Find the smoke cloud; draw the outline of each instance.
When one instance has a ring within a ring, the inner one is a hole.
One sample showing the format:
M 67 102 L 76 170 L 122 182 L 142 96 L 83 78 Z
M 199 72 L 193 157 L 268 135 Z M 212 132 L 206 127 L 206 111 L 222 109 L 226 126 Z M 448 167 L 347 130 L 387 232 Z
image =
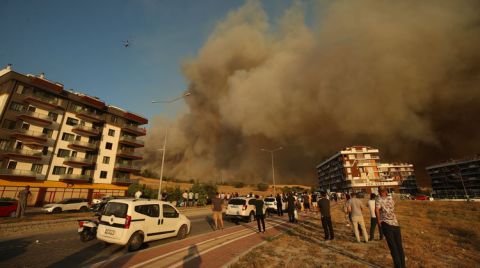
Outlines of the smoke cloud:
M 416 165 L 417 174 L 425 181 L 424 166 L 455 157 L 471 156 L 480 152 L 479 134 L 480 96 L 480 2 L 467 0 L 385 1 L 368 0 L 340 1 L 319 1 L 315 6 L 315 18 L 313 23 L 305 23 L 305 5 L 296 1 L 279 20 L 269 20 L 259 1 L 249 1 L 242 7 L 230 13 L 218 24 L 195 58 L 186 60 L 181 67 L 190 84 L 191 97 L 185 97 L 189 110 L 170 123 L 165 175 L 186 178 L 240 181 L 254 182 L 271 180 L 271 162 L 270 155 L 259 148 L 273 149 L 282 145 L 284 149 L 275 153 L 276 182 L 316 183 L 315 166 L 338 150 L 353 145 L 368 145 L 380 149 L 381 160 L 410 162 Z M 145 168 L 160 171 L 161 153 L 166 122 L 161 118 L 156 118 L 147 138 Z

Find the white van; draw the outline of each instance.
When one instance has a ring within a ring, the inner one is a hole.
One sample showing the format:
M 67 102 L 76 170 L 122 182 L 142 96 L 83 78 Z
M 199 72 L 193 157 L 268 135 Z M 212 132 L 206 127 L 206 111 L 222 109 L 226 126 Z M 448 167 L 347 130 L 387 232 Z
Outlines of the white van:
M 134 251 L 139 249 L 145 241 L 146 242 L 176 236 L 180 239 L 185 238 L 190 232 L 191 224 L 189 219 L 185 216 L 179 213 L 170 203 L 157 200 L 135 199 L 115 199 L 108 202 L 101 216 L 97 232 L 97 238 L 108 243 L 112 243 L 122 245 L 127 245 L 128 251 Z

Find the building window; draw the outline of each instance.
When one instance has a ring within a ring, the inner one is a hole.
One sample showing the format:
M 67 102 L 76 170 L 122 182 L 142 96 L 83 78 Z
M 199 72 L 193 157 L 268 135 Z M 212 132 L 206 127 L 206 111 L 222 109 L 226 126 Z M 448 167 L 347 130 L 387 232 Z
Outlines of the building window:
M 36 172 L 34 173 L 38 173 L 40 174 L 42 172 L 43 166 L 42 164 L 32 164 L 31 171 Z
M 108 135 L 114 137 L 115 135 L 115 130 L 111 129 L 108 130 Z
M 16 121 L 5 119 L 3 123 L 2 127 L 8 129 L 15 129 L 16 125 Z
M 78 119 L 73 119 L 75 118 L 68 117 L 66 121 L 66 124 L 71 126 L 75 126 L 78 125 L 79 121 Z
M 59 148 L 57 155 L 59 157 L 69 157 L 70 155 L 70 150 L 60 149 Z
M 19 112 L 24 110 L 24 106 L 21 104 L 14 102 L 13 101 L 10 105 L 10 110 L 18 111 Z
M 77 151 L 72 151 L 72 157 L 77 157 Z
M 61 175 L 65 174 L 66 170 L 66 168 L 64 167 L 58 166 L 54 166 L 53 173 L 55 175 Z
M 73 168 L 71 167 L 70 166 L 67 170 L 67 174 L 73 174 Z
M 114 115 L 113 114 L 111 118 L 112 122 L 113 123 L 117 123 L 118 121 L 118 117 Z
M 29 130 L 30 124 L 28 123 L 23 122 L 21 128 L 25 130 Z
M 22 149 L 23 147 L 23 143 L 19 141 L 17 141 L 17 143 L 15 147 L 15 149 Z
M 16 161 L 10 161 L 8 164 L 7 169 L 16 169 L 17 163 Z
M 53 112 L 49 112 L 48 115 L 51 119 L 52 118 L 53 121 L 57 121 L 58 115 L 57 113 Z
M 107 171 L 101 171 L 100 174 L 100 178 L 106 178 L 107 176 Z
M 105 164 L 109 164 L 110 158 L 111 157 L 104 156 L 103 159 L 103 163 Z
M 109 150 L 111 150 L 113 145 L 111 145 L 113 144 L 108 142 L 107 141 L 106 146 L 105 148 Z
M 78 134 L 75 138 L 76 141 L 81 141 L 81 136 L 79 135 Z
M 23 94 L 24 90 L 24 86 L 22 85 L 18 85 L 16 89 L 16 93 L 19 94 Z
M 36 107 L 32 106 L 28 106 L 28 111 L 32 112 L 36 112 Z
M 68 133 L 63 133 L 62 136 L 62 140 L 67 141 L 72 141 L 74 139 L 75 135 Z

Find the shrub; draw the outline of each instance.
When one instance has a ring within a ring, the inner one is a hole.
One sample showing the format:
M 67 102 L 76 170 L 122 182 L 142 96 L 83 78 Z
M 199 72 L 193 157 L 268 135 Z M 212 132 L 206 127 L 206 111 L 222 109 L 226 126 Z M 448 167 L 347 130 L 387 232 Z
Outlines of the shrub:
M 257 190 L 261 191 L 265 191 L 268 190 L 269 186 L 269 185 L 262 182 L 263 183 L 258 183 L 257 186 Z
M 246 185 L 242 182 L 234 182 L 233 185 L 235 188 L 242 188 Z

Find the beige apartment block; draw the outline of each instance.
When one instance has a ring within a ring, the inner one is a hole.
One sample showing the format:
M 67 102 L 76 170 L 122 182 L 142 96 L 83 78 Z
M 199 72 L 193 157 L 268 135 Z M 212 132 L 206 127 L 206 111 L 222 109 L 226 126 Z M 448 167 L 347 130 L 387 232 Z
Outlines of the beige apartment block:
M 52 82 L 46 79 L 43 74 L 39 76 L 21 74 L 13 71 L 8 65 L 0 73 L 0 197 L 15 197 L 17 192 L 27 185 L 31 186 L 34 197 L 30 204 L 40 205 L 61 200 L 70 197 L 82 197 L 91 199 L 107 195 L 123 195 L 131 182 L 130 175 L 141 170 L 135 163 L 143 157 L 135 150 L 145 145 L 139 137 L 146 135 L 146 130 L 140 126 L 149 122 L 143 117 L 114 106 L 108 105 L 100 99 L 69 90 L 65 90 L 62 84 Z

